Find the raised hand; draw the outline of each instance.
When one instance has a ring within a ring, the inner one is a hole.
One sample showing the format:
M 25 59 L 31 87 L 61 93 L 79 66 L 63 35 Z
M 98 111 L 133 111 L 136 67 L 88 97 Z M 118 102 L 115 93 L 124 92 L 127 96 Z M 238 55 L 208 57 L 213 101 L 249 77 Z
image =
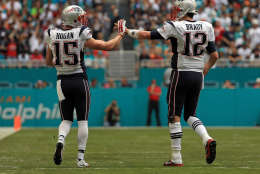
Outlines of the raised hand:
M 118 30 L 118 34 L 122 35 L 123 36 L 126 32 L 126 21 L 124 19 L 120 19 L 117 23 L 116 25 Z

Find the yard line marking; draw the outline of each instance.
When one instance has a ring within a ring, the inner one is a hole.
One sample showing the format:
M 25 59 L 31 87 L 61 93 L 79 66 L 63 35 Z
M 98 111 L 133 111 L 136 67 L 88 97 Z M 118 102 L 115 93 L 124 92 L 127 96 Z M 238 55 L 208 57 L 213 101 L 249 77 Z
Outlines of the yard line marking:
M 0 140 L 2 140 L 7 137 L 15 133 L 16 131 L 12 128 L 0 128 Z

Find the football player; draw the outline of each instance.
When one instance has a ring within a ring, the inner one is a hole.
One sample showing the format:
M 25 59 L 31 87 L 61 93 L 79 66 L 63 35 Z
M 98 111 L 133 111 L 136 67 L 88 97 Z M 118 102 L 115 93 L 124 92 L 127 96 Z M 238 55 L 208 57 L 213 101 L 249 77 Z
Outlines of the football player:
M 163 39 L 171 41 L 173 55 L 171 63 L 172 70 L 170 86 L 169 84 L 167 99 L 168 103 L 168 119 L 172 153 L 172 159 L 164 163 L 164 166 L 183 166 L 183 163 L 181 153 L 181 139 L 183 134 L 180 119 L 183 107 L 184 105 L 184 119 L 194 130 L 201 138 L 205 147 L 206 153 L 206 162 L 210 164 L 215 160 L 216 154 L 216 142 L 208 133 L 202 122 L 196 115 L 196 109 L 203 83 L 203 79 L 213 65 L 214 65 L 218 58 L 218 54 L 216 50 L 215 43 L 214 29 L 210 23 L 203 21 L 194 21 L 193 16 L 197 13 L 195 0 L 176 0 L 173 5 L 172 13 L 171 15 L 173 19 L 164 23 L 161 28 L 151 31 L 144 31 L 129 29 L 127 31 L 128 35 L 134 38 L 141 39 Z M 210 55 L 209 61 L 205 64 L 203 59 L 206 52 Z
M 73 111 L 76 110 L 78 125 L 78 152 L 77 163 L 78 167 L 88 167 L 88 163 L 84 159 L 84 154 L 88 137 L 88 116 L 90 105 L 90 95 L 89 86 L 86 74 L 86 70 L 84 62 L 84 54 L 83 50 L 87 47 L 93 49 L 110 51 L 116 49 L 116 48 L 125 34 L 125 20 L 119 20 L 117 24 L 118 28 L 118 33 L 115 38 L 106 42 L 101 40 L 95 40 L 92 36 L 90 28 L 86 27 L 87 21 L 87 14 L 80 6 L 72 5 L 65 8 L 62 12 L 62 25 L 58 27 L 49 28 L 46 33 L 46 42 L 48 46 L 46 60 L 47 65 L 54 66 L 57 71 L 57 91 L 59 102 L 60 113 L 62 120 L 58 130 L 58 141 L 56 145 L 56 150 L 54 156 L 54 162 L 56 165 L 60 165 L 62 161 L 62 154 L 65 139 L 69 132 L 73 121 Z

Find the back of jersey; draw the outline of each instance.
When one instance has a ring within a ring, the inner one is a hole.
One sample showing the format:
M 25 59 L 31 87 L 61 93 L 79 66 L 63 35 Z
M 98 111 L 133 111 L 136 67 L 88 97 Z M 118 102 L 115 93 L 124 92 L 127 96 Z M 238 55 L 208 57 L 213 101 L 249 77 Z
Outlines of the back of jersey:
M 214 45 L 215 39 L 213 27 L 210 23 L 203 21 L 188 21 L 182 20 L 184 21 L 169 21 L 164 24 L 163 27 L 159 28 L 158 31 L 165 39 L 171 39 L 173 50 L 174 55 L 172 61 L 172 68 L 181 71 L 191 71 L 202 72 L 204 67 L 204 56 L 206 51 L 211 52 L 211 50 L 215 51 L 215 47 Z
M 84 45 L 86 40 L 91 38 L 92 36 L 90 31 L 88 27 L 82 26 L 84 27 L 75 28 L 67 30 L 62 30 L 64 29 L 58 28 L 48 29 L 46 36 L 46 41 L 49 47 L 52 51 L 54 64 L 57 70 L 57 74 L 60 75 L 67 75 L 79 73 L 85 73 L 84 56 Z

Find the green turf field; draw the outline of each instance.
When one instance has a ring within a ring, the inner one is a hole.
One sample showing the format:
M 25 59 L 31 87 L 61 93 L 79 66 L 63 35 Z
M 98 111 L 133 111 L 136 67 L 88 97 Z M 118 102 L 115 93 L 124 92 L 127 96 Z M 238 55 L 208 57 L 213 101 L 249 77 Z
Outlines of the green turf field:
M 57 129 L 25 129 L 0 141 L 0 174 L 12 173 L 19 174 L 102 174 L 191 174 L 199 173 L 204 174 L 221 174 L 225 173 L 232 174 L 248 173 L 253 174 L 260 174 L 260 128 L 228 128 L 220 129 L 222 128 L 209 129 L 210 134 L 216 138 L 217 142 L 217 160 L 211 165 L 207 165 L 204 158 L 204 151 L 200 139 L 191 129 L 185 128 L 183 140 L 183 153 L 184 167 L 180 168 L 169 168 L 162 166 L 163 162 L 169 159 L 170 155 L 170 144 L 168 132 L 167 128 L 111 129 L 93 129 L 89 131 L 89 138 L 87 148 L 87 162 L 92 166 L 89 168 L 76 168 L 77 142 L 77 132 L 74 128 L 67 138 L 62 165 L 58 166 L 54 165 L 52 159 L 56 141 Z

